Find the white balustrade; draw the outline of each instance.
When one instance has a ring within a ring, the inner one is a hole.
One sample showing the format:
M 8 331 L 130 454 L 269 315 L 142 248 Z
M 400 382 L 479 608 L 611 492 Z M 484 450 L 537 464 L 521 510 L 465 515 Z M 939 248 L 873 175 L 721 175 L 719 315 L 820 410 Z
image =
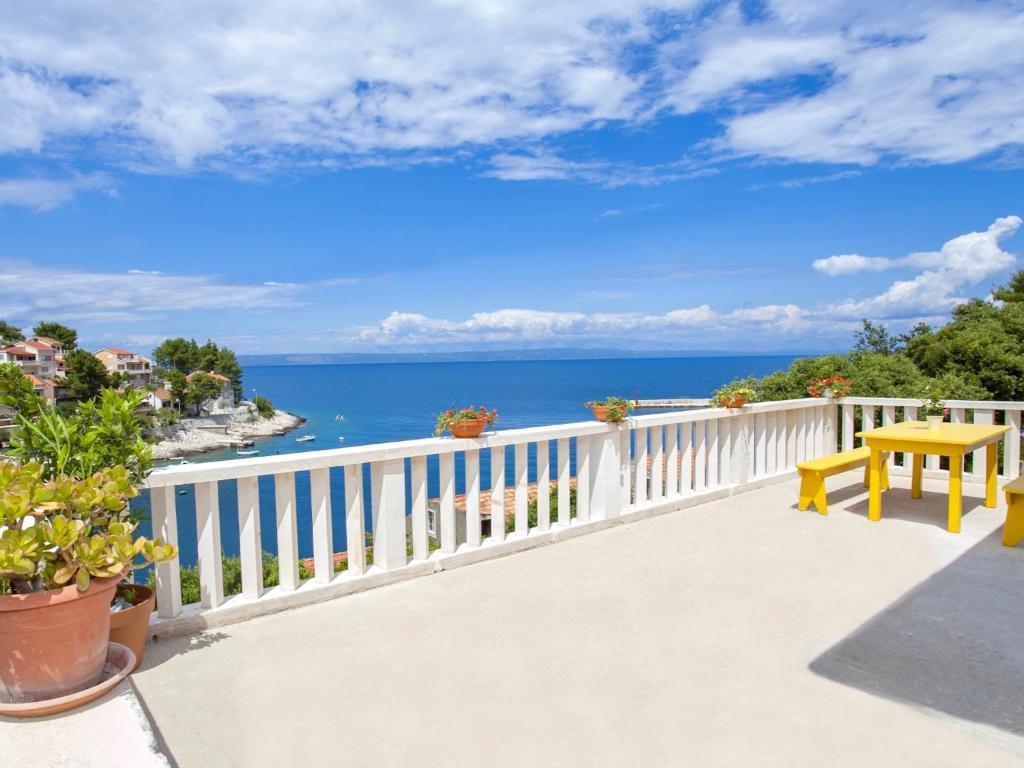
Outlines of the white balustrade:
M 154 534 L 180 545 L 177 492 L 194 487 L 196 534 L 180 557 L 198 566 L 201 598 L 197 606 L 182 606 L 179 559 L 156 566 L 159 623 L 199 614 L 209 617 L 256 608 L 248 616 L 308 601 L 321 592 L 380 583 L 379 575 L 390 572 L 427 573 L 453 562 L 480 559 L 555 540 L 568 533 L 608 527 L 639 513 L 667 511 L 741 489 L 753 482 L 791 476 L 796 462 L 853 445 L 855 408 L 861 408 L 864 428 L 873 424 L 877 407 L 884 423 L 914 416 L 918 401 L 857 399 L 806 399 L 750 404 L 740 409 L 700 409 L 636 416 L 616 426 L 594 421 L 487 433 L 476 439 L 435 438 L 161 468 L 147 478 Z M 1014 427 L 1004 446 L 1004 469 L 1020 465 L 1021 404 L 954 402 L 953 413 L 972 411 L 976 420 L 994 419 Z M 220 561 L 224 551 L 241 556 L 241 594 L 225 596 Z M 220 483 L 235 483 L 238 528 L 221 526 Z M 281 580 L 277 589 L 263 589 L 263 549 L 276 550 Z M 300 580 L 300 557 L 311 559 L 313 579 Z M 261 532 L 261 504 L 274 511 Z M 536 527 L 529 529 L 529 509 L 536 504 Z M 372 533 L 372 560 L 367 547 L 367 533 Z M 337 559 L 348 563 L 336 573 Z

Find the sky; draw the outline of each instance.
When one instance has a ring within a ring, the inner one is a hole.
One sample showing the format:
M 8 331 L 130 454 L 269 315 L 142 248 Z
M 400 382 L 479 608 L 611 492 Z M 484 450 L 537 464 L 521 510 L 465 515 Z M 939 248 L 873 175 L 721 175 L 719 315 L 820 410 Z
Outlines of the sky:
M 166 4 L 6 0 L 0 7 L 0 317 L 26 330 L 42 319 L 74 325 L 86 347 L 118 345 L 145 351 L 167 336 L 210 338 L 243 353 L 381 352 L 541 347 L 805 352 L 845 349 L 863 317 L 900 331 L 918 322 L 943 323 L 956 303 L 987 294 L 1017 269 L 1024 244 L 1024 2 L 711 2 L 504 0 L 374 3 L 268 0 L 181 0 Z

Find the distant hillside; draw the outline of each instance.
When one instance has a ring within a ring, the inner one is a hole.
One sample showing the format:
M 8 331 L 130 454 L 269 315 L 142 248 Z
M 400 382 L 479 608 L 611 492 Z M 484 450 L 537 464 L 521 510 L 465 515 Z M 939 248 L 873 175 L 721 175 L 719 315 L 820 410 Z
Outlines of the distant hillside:
M 321 365 L 428 362 L 495 362 L 506 361 L 640 358 L 781 356 L 792 357 L 795 352 L 763 352 L 742 354 L 734 351 L 643 351 L 612 349 L 531 349 L 527 350 L 496 350 L 408 353 L 315 353 L 293 354 L 241 354 L 237 356 L 243 366 Z

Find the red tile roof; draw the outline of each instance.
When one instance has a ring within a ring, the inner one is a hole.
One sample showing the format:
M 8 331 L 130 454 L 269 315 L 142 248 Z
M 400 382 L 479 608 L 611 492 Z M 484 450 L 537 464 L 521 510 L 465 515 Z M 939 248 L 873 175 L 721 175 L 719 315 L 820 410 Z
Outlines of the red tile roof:
M 26 340 L 18 343 L 24 347 L 40 351 L 52 351 L 53 347 L 49 344 L 41 341 Z
M 191 380 L 193 376 L 199 373 L 204 373 L 208 376 L 213 379 L 221 382 L 226 383 L 230 382 L 230 379 L 215 372 L 196 371 L 187 376 L 185 380 Z
M 105 348 L 100 350 L 96 353 L 105 351 L 117 355 L 132 355 L 136 354 L 126 349 L 120 348 Z

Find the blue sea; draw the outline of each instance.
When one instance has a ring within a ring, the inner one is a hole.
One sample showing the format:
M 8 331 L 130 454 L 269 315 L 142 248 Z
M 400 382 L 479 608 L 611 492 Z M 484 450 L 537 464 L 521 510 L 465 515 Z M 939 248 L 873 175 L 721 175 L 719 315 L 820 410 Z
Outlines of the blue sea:
M 787 367 L 793 356 L 740 356 L 477 362 L 407 363 L 247 367 L 244 371 L 244 394 L 247 399 L 257 394 L 270 398 L 276 407 L 306 417 L 306 425 L 289 434 L 256 441 L 260 456 L 327 449 L 431 436 L 437 412 L 452 406 L 485 405 L 499 412 L 496 430 L 580 421 L 593 418 L 582 403 L 611 395 L 640 399 L 706 397 L 724 382 L 745 375 L 759 376 Z M 193 490 L 186 485 L 186 494 L 176 496 L 181 564 L 193 565 L 196 557 Z M 234 482 L 220 483 L 221 534 L 223 550 L 230 555 L 238 552 L 237 513 Z M 312 544 L 308 473 L 296 473 L 300 557 L 312 556 Z M 260 478 L 261 522 L 264 550 L 276 550 L 273 479 Z M 332 472 L 332 497 L 335 549 L 345 549 L 342 472 Z M 188 459 L 196 463 L 237 457 L 231 449 Z M 431 496 L 436 492 L 436 463 L 431 465 Z M 314 434 L 316 441 L 297 444 L 296 437 Z M 485 456 L 482 477 L 489 477 Z M 138 506 L 146 507 L 147 499 L 142 497 Z

